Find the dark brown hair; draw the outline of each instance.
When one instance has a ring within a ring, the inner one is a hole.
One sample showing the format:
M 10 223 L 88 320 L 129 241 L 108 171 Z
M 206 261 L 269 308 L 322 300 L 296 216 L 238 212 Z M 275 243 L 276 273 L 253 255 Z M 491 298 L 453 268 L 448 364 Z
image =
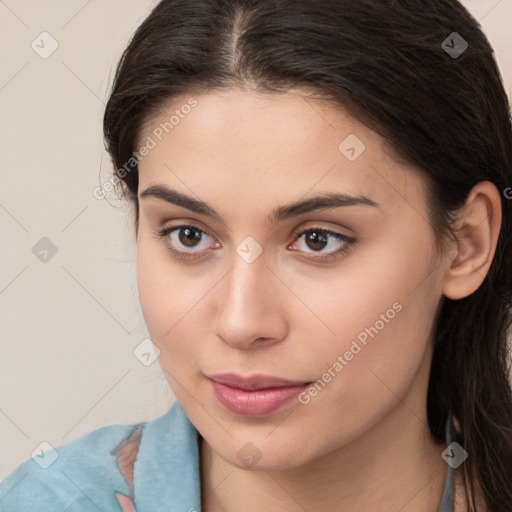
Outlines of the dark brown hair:
M 396 157 L 421 169 L 429 184 L 429 203 L 433 230 L 438 241 L 454 236 L 450 228 L 457 212 L 475 184 L 488 179 L 502 192 L 512 187 L 512 130 L 509 104 L 491 46 L 478 23 L 457 0 L 161 0 L 134 34 L 119 63 L 104 118 L 105 141 L 124 192 L 135 207 L 135 224 L 138 231 L 138 168 L 134 154 L 145 122 L 152 119 L 171 98 L 235 87 L 277 94 L 301 87 L 335 103 L 386 139 Z M 512 279 L 512 200 L 501 197 L 502 223 L 496 253 L 484 282 L 473 294 L 460 300 L 442 299 L 435 327 L 435 342 L 427 400 L 428 423 L 433 437 L 441 443 L 447 417 L 454 417 L 459 427 L 453 437 L 470 454 L 462 467 L 470 511 L 477 511 L 478 496 L 490 512 L 512 511 L 512 398 L 506 337 L 511 323 Z M 468 46 L 459 56 L 448 50 L 457 44 L 464 40 Z

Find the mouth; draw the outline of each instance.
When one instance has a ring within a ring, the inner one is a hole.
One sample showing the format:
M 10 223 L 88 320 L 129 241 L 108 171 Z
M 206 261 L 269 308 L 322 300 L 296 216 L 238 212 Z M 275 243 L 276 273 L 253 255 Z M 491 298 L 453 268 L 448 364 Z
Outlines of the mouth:
M 234 415 L 248 417 L 262 417 L 270 415 L 283 407 L 308 387 L 312 382 L 291 380 L 271 376 L 259 375 L 245 377 L 231 373 L 229 374 L 214 374 L 207 377 L 214 396 L 218 402 Z

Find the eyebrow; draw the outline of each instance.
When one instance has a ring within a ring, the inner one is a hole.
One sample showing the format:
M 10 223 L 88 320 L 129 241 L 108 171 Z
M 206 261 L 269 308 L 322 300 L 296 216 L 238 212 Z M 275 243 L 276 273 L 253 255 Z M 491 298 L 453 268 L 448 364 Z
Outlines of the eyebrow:
M 303 214 L 317 210 L 359 205 L 365 205 L 373 207 L 379 207 L 378 203 L 364 196 L 356 196 L 343 193 L 327 193 L 279 207 L 272 211 L 268 218 L 269 223 L 276 223 Z M 163 185 L 158 184 L 150 186 L 140 193 L 140 198 L 146 198 L 151 197 L 160 199 L 172 204 L 185 208 L 198 214 L 204 215 L 211 218 L 223 221 L 222 216 L 206 203 L 170 189 Z

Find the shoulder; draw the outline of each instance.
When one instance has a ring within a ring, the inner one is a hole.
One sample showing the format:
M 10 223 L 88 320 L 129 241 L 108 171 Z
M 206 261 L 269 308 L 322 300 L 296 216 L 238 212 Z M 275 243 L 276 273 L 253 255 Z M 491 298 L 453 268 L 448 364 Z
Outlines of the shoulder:
M 107 511 L 162 510 L 162 504 L 172 504 L 175 510 L 200 509 L 200 491 L 198 433 L 177 401 L 161 416 L 150 421 L 127 425 L 117 424 L 103 426 L 67 444 L 33 457 L 24 461 L 0 483 L 0 512 L 32 512 L 36 510 L 56 512 L 90 512 Z
M 118 493 L 122 497 L 131 495 L 133 476 L 133 466 L 145 422 L 125 425 L 121 424 L 106 425 L 68 443 L 32 456 L 21 463 L 0 484 L 0 512 L 26 512 L 36 510 L 68 511 L 119 510 L 119 502 Z

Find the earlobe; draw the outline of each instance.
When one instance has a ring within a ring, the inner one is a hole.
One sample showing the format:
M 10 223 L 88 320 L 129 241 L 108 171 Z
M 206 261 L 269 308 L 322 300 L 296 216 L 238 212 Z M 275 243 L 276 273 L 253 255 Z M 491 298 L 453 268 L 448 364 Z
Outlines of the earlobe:
M 477 184 L 470 193 L 465 204 L 458 213 L 458 222 L 454 229 L 456 238 L 454 250 L 450 254 L 448 265 L 443 284 L 443 294 L 450 299 L 457 300 L 470 295 L 478 289 L 486 277 L 494 256 L 501 224 L 501 196 L 494 184 L 486 181 Z

